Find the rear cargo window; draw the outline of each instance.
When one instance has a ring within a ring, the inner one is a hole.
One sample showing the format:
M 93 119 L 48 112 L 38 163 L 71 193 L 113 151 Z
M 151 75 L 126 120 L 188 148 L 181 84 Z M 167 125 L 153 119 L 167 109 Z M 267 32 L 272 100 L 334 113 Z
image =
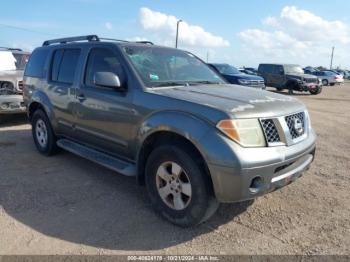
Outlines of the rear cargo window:
M 28 62 L 25 68 L 25 72 L 24 74 L 25 76 L 41 78 L 44 77 L 44 73 L 46 58 L 47 60 L 48 50 L 46 49 L 37 49 L 32 53 Z

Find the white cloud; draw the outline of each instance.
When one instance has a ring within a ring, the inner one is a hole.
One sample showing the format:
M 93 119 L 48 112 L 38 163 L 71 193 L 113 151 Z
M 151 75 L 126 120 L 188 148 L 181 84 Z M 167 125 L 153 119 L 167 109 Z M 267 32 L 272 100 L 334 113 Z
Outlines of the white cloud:
M 238 36 L 247 50 L 254 50 L 254 55 L 258 56 L 267 60 L 284 60 L 285 62 L 292 61 L 300 61 L 306 64 L 315 64 L 319 63 L 328 64 L 330 49 L 334 44 L 339 53 L 343 53 L 346 44 L 350 44 L 350 26 L 339 20 L 329 21 L 306 10 L 299 9 L 294 6 L 286 6 L 281 11 L 280 15 L 277 18 L 272 16 L 265 18 L 262 22 L 267 30 L 253 29 L 248 29 L 238 33 Z
M 136 36 L 134 37 L 126 38 L 127 41 L 136 41 L 134 42 L 143 41 L 149 41 L 147 38 L 138 36 Z
M 157 12 L 145 7 L 140 9 L 140 21 L 141 25 L 146 31 L 154 33 L 158 39 L 160 39 L 166 44 L 173 44 L 175 40 L 176 30 L 176 24 L 179 19 L 174 16 L 165 14 L 160 12 Z M 224 47 L 229 46 L 229 42 L 223 38 L 206 31 L 202 27 L 195 25 L 191 25 L 184 21 L 179 24 L 179 45 L 185 46 L 208 47 Z
M 105 28 L 110 31 L 111 30 L 113 29 L 113 26 L 111 22 L 106 22 L 105 24 Z

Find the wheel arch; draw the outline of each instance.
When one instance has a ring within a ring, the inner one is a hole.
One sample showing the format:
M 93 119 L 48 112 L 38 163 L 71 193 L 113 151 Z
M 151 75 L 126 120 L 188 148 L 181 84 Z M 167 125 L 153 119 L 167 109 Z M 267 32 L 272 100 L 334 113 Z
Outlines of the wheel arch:
M 158 146 L 167 144 L 172 145 L 176 145 L 182 148 L 185 148 L 186 152 L 191 152 L 191 156 L 198 160 L 205 173 L 210 177 L 210 172 L 205 160 L 205 154 L 200 145 L 200 140 L 210 128 L 210 124 L 203 120 L 181 112 L 162 112 L 151 117 L 145 121 L 139 132 L 139 138 L 137 155 L 138 171 L 137 179 L 139 184 L 144 184 L 144 173 L 145 167 L 149 154 Z

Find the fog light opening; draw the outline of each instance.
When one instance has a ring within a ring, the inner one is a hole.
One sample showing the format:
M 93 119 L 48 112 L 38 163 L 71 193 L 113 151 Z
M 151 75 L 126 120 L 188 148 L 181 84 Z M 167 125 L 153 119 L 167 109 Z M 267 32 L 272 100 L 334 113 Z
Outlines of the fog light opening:
M 253 178 L 250 185 L 249 189 L 252 194 L 254 194 L 258 193 L 261 189 L 263 185 L 263 180 L 260 176 L 256 176 L 258 177 Z

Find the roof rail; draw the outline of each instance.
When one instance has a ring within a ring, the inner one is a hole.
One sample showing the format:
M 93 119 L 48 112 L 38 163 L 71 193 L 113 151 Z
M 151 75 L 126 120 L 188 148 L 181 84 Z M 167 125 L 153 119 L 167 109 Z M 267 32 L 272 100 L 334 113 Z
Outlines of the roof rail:
M 64 38 L 49 40 L 48 40 L 43 43 L 43 46 L 48 46 L 52 44 L 64 44 L 69 42 L 86 41 L 100 41 L 99 37 L 96 35 L 87 35 L 85 36 L 80 36 Z
M 154 45 L 153 42 L 149 41 L 136 41 L 136 43 L 147 44 Z
M 128 42 L 130 41 L 117 39 L 109 38 L 100 38 L 100 40 L 114 41 L 121 42 Z
M 10 50 L 17 51 L 24 51 L 22 49 L 18 48 L 14 48 L 4 47 L 0 47 L 0 49 Z

